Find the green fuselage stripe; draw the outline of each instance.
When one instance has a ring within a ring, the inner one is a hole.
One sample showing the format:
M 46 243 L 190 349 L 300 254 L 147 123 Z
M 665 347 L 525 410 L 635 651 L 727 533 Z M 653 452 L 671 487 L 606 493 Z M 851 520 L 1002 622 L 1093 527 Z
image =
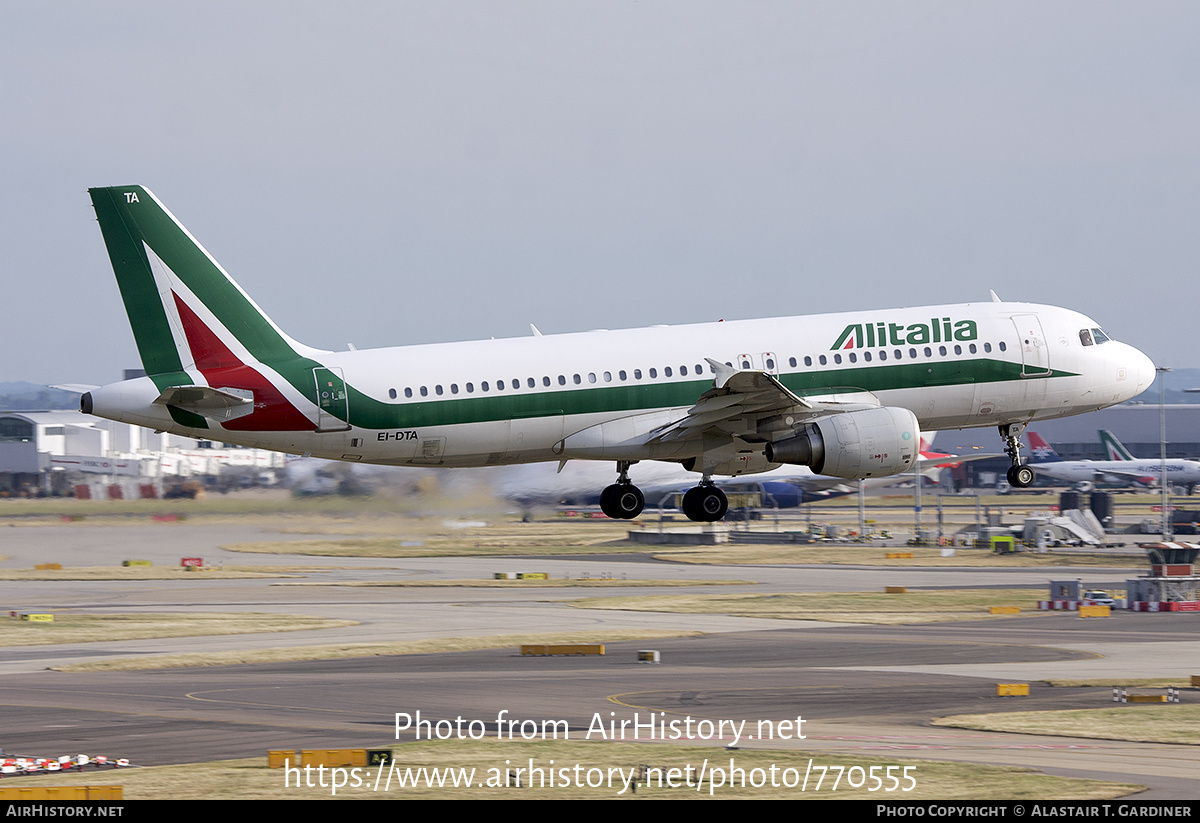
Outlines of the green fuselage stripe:
M 514 418 L 623 412 L 635 413 L 659 408 L 688 407 L 713 385 L 710 378 L 684 381 L 533 392 L 514 391 L 490 396 L 386 403 L 367 396 L 348 384 L 350 424 L 365 429 L 415 428 L 423 426 L 464 424 L 510 420 Z M 846 386 L 874 392 L 930 386 L 964 385 L 1072 376 L 1070 372 L 1057 371 L 1031 378 L 1022 376 L 1022 364 L 984 358 L 973 360 L 918 363 L 816 371 L 779 375 L 780 382 L 795 393 L 828 390 L 830 386 Z

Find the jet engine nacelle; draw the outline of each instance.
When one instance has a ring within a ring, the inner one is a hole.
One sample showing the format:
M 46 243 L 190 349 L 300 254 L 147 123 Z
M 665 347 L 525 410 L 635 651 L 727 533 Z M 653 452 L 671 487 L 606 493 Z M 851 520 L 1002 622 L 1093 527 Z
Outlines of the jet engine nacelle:
M 882 407 L 828 415 L 808 422 L 797 436 L 766 445 L 765 454 L 767 461 L 810 466 L 816 474 L 852 479 L 899 474 L 912 467 L 919 453 L 920 431 L 916 416 L 907 409 L 896 407 Z

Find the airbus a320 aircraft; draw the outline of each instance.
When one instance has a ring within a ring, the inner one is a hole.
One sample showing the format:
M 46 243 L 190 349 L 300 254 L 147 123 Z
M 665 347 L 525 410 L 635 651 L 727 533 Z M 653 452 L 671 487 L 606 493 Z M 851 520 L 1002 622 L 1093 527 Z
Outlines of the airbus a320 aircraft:
M 645 497 L 629 478 L 630 466 L 641 460 L 673 461 L 702 478 L 683 498 L 684 513 L 694 521 L 716 521 L 725 515 L 728 500 L 711 478 L 762 472 L 786 464 L 809 466 L 815 473 L 848 479 L 893 475 L 912 468 L 922 431 L 997 425 L 1011 461 L 1008 482 L 1021 488 L 1034 482 L 1034 471 L 1020 460 L 1020 437 L 1027 422 L 1092 411 L 1130 399 L 1149 387 L 1155 367 L 1142 352 L 1104 336 L 1096 322 L 1078 313 L 1044 305 L 992 302 L 823 315 L 333 352 L 303 346 L 278 328 L 150 192 L 136 185 L 89 190 L 147 376 L 92 389 L 81 397 L 82 411 L 191 437 L 335 459 L 394 465 L 482 466 L 579 459 L 614 461 L 618 479 L 602 491 L 601 509 L 612 518 L 636 518 Z
M 1029 440 L 1035 466 L 1046 476 L 1075 483 L 1108 482 L 1147 486 L 1158 485 L 1163 475 L 1163 460 L 1154 458 L 1136 459 L 1110 432 L 1101 431 L 1101 439 L 1106 449 L 1124 456 L 1106 460 L 1064 460 L 1037 432 L 1029 431 Z M 1200 461 L 1185 459 L 1170 459 L 1165 462 L 1167 484 L 1185 486 L 1190 495 L 1200 481 Z

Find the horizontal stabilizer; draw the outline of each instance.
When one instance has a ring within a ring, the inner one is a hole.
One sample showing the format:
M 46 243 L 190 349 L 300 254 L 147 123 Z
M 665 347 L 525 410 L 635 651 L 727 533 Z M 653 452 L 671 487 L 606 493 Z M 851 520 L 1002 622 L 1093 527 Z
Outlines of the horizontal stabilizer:
M 239 389 L 218 389 L 210 387 L 193 385 L 168 387 L 153 401 L 157 404 L 177 407 L 217 421 L 230 420 L 249 414 L 254 410 L 253 392 Z

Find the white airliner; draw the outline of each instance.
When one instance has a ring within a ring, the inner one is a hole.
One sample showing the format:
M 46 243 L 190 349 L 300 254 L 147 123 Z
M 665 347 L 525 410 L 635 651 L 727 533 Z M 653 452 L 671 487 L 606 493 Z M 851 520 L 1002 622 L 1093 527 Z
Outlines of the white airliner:
M 1094 460 L 1065 460 L 1037 433 L 1032 431 L 1028 434 L 1033 463 L 1039 472 L 1050 477 L 1074 483 L 1104 482 L 1148 485 L 1158 485 L 1164 467 L 1160 458 L 1135 459 L 1109 431 L 1100 432 L 1106 449 L 1127 455 L 1128 459 Z M 1166 464 L 1166 476 L 1168 484 L 1186 486 L 1190 494 L 1200 479 L 1200 461 L 1184 459 L 1167 459 Z
M 1138 350 L 1105 337 L 1096 322 L 1076 312 L 1044 305 L 992 302 L 637 329 L 337 352 L 306 347 L 281 331 L 147 189 L 127 186 L 89 190 L 147 376 L 92 389 L 80 398 L 84 412 L 188 436 L 335 459 L 394 465 L 480 466 L 579 459 L 613 461 L 619 477 L 601 494 L 602 509 L 612 517 L 635 518 L 645 505 L 642 493 L 629 479 L 630 466 L 640 460 L 675 461 L 702 478 L 683 498 L 684 513 L 693 520 L 716 521 L 726 513 L 727 499 L 711 478 L 762 472 L 786 464 L 810 466 L 815 473 L 850 479 L 892 475 L 912 468 L 922 431 L 997 425 L 1012 463 L 1010 484 L 1027 487 L 1035 475 L 1019 458 L 1025 423 L 1101 409 L 1139 395 L 1155 377 L 1153 363 Z

